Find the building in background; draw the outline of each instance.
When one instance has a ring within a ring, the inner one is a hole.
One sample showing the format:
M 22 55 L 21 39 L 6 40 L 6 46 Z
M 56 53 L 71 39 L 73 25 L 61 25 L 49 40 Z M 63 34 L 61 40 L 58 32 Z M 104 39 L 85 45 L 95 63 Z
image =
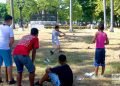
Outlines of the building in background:
M 39 21 L 43 22 L 44 25 L 48 24 L 49 25 L 50 24 L 51 26 L 52 22 L 53 22 L 53 24 L 57 22 L 57 12 L 56 11 L 52 12 L 44 11 L 42 11 L 37 14 L 32 15 L 31 17 L 31 21 Z M 46 24 L 44 23 L 46 20 L 47 23 Z M 51 22 L 51 23 L 50 23 L 50 22 Z
M 39 14 L 35 14 L 31 16 L 31 20 L 35 20 L 44 21 L 56 21 L 57 19 L 57 12 L 53 11 L 55 12 L 42 11 L 42 12 L 37 13 Z

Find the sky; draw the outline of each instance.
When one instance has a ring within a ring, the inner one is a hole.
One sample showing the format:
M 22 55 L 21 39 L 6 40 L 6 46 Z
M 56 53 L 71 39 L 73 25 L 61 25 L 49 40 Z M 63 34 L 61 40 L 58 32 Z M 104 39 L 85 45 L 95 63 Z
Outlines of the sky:
M 6 3 L 6 0 L 0 0 L 0 3 Z

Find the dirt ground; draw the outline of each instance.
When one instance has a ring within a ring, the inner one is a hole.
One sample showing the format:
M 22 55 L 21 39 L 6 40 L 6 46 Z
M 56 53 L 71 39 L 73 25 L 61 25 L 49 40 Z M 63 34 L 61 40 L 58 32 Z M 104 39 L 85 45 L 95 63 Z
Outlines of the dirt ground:
M 107 33 L 110 40 L 110 45 L 106 46 L 106 67 L 105 78 L 92 79 L 90 78 L 85 77 L 85 73 L 90 73 L 94 71 L 93 61 L 94 59 L 95 46 L 93 45 L 91 41 L 94 35 L 97 30 L 83 29 L 85 30 L 74 30 L 74 33 L 69 33 L 68 30 L 64 30 L 62 29 L 61 31 L 65 32 L 67 36 L 65 38 L 61 38 L 61 45 L 65 55 L 67 56 L 68 62 L 70 65 L 74 74 L 74 86 L 120 86 L 120 83 L 117 84 L 116 82 L 112 80 L 111 75 L 113 74 L 120 73 L 120 60 L 119 56 L 120 52 L 120 30 L 116 28 L 114 33 L 108 32 L 110 31 L 104 31 Z M 51 34 L 52 30 L 50 29 L 44 29 L 39 31 L 40 47 L 37 51 L 36 62 L 35 60 L 36 70 L 36 77 L 35 81 L 42 77 L 42 76 L 47 65 L 43 62 L 45 58 L 49 58 L 51 60 L 50 65 L 51 66 L 59 65 L 57 63 L 57 58 L 59 54 L 56 54 L 52 56 L 51 57 L 49 52 L 52 48 L 51 38 Z M 17 43 L 20 38 L 24 35 L 29 34 L 29 30 L 25 29 L 25 31 L 18 31 L 16 30 L 14 31 L 15 35 L 15 40 L 16 40 L 15 44 Z M 28 72 L 25 68 L 25 72 L 24 72 L 22 85 L 25 86 L 29 86 Z M 5 83 L 1 84 L 0 85 L 1 86 L 10 86 Z M 14 68 L 13 73 L 14 71 L 14 76 L 16 76 L 16 68 Z M 82 80 L 78 80 L 78 78 L 85 78 Z M 4 70 L 2 73 L 4 78 Z M 50 86 L 48 83 L 47 85 L 43 85 L 46 86 Z M 16 85 L 11 85 L 14 86 L 18 86 Z M 119 80 L 118 82 L 120 82 Z

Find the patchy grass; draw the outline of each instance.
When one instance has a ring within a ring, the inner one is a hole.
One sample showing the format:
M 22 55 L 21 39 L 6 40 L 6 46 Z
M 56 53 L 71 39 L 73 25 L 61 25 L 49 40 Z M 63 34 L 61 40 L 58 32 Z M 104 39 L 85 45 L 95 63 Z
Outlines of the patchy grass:
M 114 74 L 116 73 L 120 73 L 120 62 L 111 62 L 110 64 L 109 62 L 109 67 L 110 65 L 109 70 L 110 68 L 109 73 L 114 73 Z
M 94 70 L 93 64 L 94 54 L 95 49 L 94 44 L 91 44 L 91 41 L 94 35 L 97 30 L 91 30 L 87 29 L 81 30 L 75 30 L 75 32 L 74 33 L 70 33 L 66 30 L 62 30 L 64 29 L 61 30 L 67 34 L 66 40 L 65 38 L 61 38 L 61 45 L 64 52 L 65 50 L 65 55 L 67 56 L 68 62 L 70 65 L 73 71 L 75 77 L 78 77 L 78 76 L 83 77 L 86 72 L 93 72 Z M 112 73 L 119 73 L 120 71 L 120 67 L 119 63 L 120 59 L 119 57 L 120 51 L 120 45 L 119 47 L 120 41 L 120 30 L 116 29 L 114 33 L 110 33 L 109 31 L 106 31 L 110 40 L 110 45 L 106 46 L 106 73 L 105 71 L 106 78 L 104 79 L 99 80 L 94 80 L 85 78 L 85 79 L 80 81 L 76 80 L 76 78 L 74 80 L 74 86 L 109 86 L 113 86 L 111 83 L 111 79 L 110 77 Z M 37 52 L 36 61 L 35 59 L 36 71 L 36 80 L 41 77 L 44 73 L 45 67 L 46 69 L 46 64 L 43 62 L 46 57 L 47 59 L 47 57 L 51 59 L 51 61 L 50 65 L 53 66 L 57 65 L 57 58 L 59 54 L 56 54 L 52 56 L 51 57 L 49 52 L 52 48 L 51 39 L 51 30 L 49 29 L 43 29 L 45 30 L 41 30 L 39 35 L 40 41 L 40 47 Z M 28 34 L 29 32 L 30 31 L 26 30 L 23 32 L 15 31 L 15 34 L 16 44 L 19 39 L 24 35 Z M 28 78 L 28 74 L 26 68 L 25 71 L 23 78 L 23 86 L 29 86 Z M 16 68 L 13 70 L 15 75 L 16 77 Z M 6 84 L 0 85 L 1 86 L 7 86 Z M 48 84 L 47 86 L 49 86 Z

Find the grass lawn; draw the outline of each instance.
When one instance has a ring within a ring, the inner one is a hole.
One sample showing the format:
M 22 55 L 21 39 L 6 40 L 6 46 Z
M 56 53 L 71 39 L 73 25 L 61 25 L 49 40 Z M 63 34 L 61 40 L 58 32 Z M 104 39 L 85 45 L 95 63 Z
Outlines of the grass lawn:
M 74 86 L 116 86 L 113 81 L 112 83 L 111 77 L 111 74 L 120 73 L 120 56 L 119 58 L 120 50 L 120 30 L 117 29 L 116 28 L 114 33 L 110 33 L 109 31 L 106 31 L 110 40 L 110 45 L 106 46 L 106 67 L 105 78 L 94 80 L 89 78 L 85 78 L 84 74 L 87 72 L 93 72 L 94 70 L 93 64 L 95 48 L 94 44 L 91 44 L 91 41 L 94 35 L 97 30 L 91 30 L 87 29 L 81 30 L 75 30 L 75 32 L 73 33 L 69 33 L 68 30 L 65 30 L 61 29 L 61 31 L 65 32 L 67 35 L 67 39 L 61 38 L 61 44 L 62 48 L 65 53 L 66 57 L 67 55 L 68 62 L 70 65 L 73 71 L 74 75 Z M 40 43 L 40 47 L 37 51 L 36 62 L 35 60 L 36 70 L 36 80 L 41 77 L 44 73 L 45 67 L 46 69 L 46 64 L 43 62 L 46 57 L 47 59 L 47 57 L 51 59 L 51 61 L 50 65 L 53 66 L 57 65 L 57 58 L 59 54 L 56 54 L 52 56 L 51 57 L 49 52 L 52 48 L 51 38 L 51 34 L 52 30 L 50 29 L 44 29 L 42 30 L 41 30 L 39 35 Z M 28 34 L 29 32 L 30 31 L 26 30 L 22 32 L 16 30 L 14 31 L 15 35 L 16 44 L 19 39 L 24 35 Z M 23 80 L 23 86 L 29 86 L 28 75 L 26 68 L 24 73 Z M 79 80 L 75 79 L 78 77 L 82 77 L 85 79 L 83 80 Z M 15 76 L 16 76 L 16 69 L 15 67 L 13 71 Z M 8 85 L 4 83 L 0 85 L 1 86 L 6 86 Z M 4 76 L 4 72 L 3 70 L 3 74 Z M 48 86 L 50 85 L 46 85 L 44 86 Z M 12 85 L 15 86 L 17 85 Z

